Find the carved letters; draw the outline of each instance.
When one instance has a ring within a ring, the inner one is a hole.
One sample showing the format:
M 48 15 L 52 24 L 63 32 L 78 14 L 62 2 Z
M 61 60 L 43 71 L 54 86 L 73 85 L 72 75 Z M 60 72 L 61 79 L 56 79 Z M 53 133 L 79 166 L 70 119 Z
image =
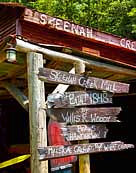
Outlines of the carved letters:
M 40 79 L 45 81 L 46 82 L 63 83 L 61 84 L 77 85 L 86 88 L 101 90 L 110 91 L 108 92 L 117 93 L 128 93 L 129 91 L 129 84 L 122 83 L 113 81 L 107 80 L 102 79 L 93 77 L 86 77 L 79 75 L 75 74 L 71 74 L 67 72 L 56 70 L 45 68 L 40 68 L 39 71 L 39 77 Z

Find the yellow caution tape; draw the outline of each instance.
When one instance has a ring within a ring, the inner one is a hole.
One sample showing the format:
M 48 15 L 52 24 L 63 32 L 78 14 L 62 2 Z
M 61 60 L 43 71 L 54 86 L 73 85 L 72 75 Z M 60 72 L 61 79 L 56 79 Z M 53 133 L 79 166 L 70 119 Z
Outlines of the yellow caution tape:
M 8 167 L 8 166 L 22 162 L 27 159 L 32 155 L 28 154 L 27 155 L 23 155 L 9 160 L 4 162 L 0 163 L 0 168 Z

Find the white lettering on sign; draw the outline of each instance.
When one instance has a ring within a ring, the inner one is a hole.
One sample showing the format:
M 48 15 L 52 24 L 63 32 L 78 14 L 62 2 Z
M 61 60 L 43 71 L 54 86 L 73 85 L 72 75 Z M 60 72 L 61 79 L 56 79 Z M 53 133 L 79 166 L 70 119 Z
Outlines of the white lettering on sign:
M 95 30 L 97 29 L 90 28 L 75 24 L 71 22 L 65 21 L 61 19 L 53 17 L 50 16 L 45 14 L 39 13 L 35 11 L 29 10 L 31 9 L 26 9 L 25 11 L 24 20 L 28 20 L 27 21 L 43 25 L 46 25 L 52 28 L 57 28 L 55 29 L 67 32 L 81 36 L 88 38 L 90 38 L 94 40 L 110 44 L 115 45 L 117 46 L 126 48 L 131 50 L 136 51 L 136 41 L 132 41 L 127 39 L 121 39 L 121 38 L 117 36 L 113 36 L 110 34 L 109 34 L 102 32 Z
M 67 72 L 45 68 L 39 68 L 39 77 L 40 79 L 45 81 L 46 83 L 47 81 L 52 82 L 65 84 L 72 85 L 76 85 L 87 88 L 93 88 L 97 90 L 103 90 L 115 93 L 128 93 L 129 91 L 129 84 L 122 83 L 108 80 L 92 77 L 85 77 L 81 75 L 76 74 L 72 74 Z
M 63 30 L 67 32 L 68 32 L 82 36 L 90 38 L 92 38 L 92 29 L 90 28 L 84 27 L 73 23 L 67 22 L 69 21 L 64 21 L 60 19 L 51 17 L 47 15 L 43 14 L 42 14 L 38 17 L 40 17 L 40 24 L 45 25 L 47 24 L 52 26 L 52 27 L 57 29 L 59 30 Z
M 134 145 L 132 144 L 124 144 L 123 142 L 119 141 L 115 142 L 111 142 L 99 143 L 81 144 L 69 146 L 52 146 L 46 147 L 42 149 L 39 149 L 40 155 L 40 160 L 44 159 L 48 159 L 61 157 L 73 155 L 77 155 L 91 153 L 103 152 L 110 151 L 118 151 L 131 148 L 134 148 Z
M 43 26 L 44 25 L 48 23 L 47 15 L 43 14 L 40 16 L 40 22 Z
M 66 21 L 64 21 L 64 31 L 69 32 L 70 30 L 70 23 Z
M 94 122 L 110 122 L 112 118 L 113 121 L 116 121 L 116 117 L 108 116 L 97 116 L 97 115 L 96 113 L 92 114 L 91 113 L 89 118 L 87 115 L 83 114 L 79 115 L 75 115 L 72 113 L 67 112 L 66 114 L 61 113 L 62 119 L 63 117 L 64 122 L 74 124 L 72 123 L 76 123 L 83 122 L 81 123 Z
M 69 75 L 67 75 L 64 73 L 59 72 L 55 71 L 51 71 L 50 78 L 55 81 L 60 81 L 61 83 L 62 80 L 66 82 L 68 82 L 72 84 L 72 83 L 76 82 L 76 76 L 73 75 L 69 73 Z
M 66 112 L 68 113 L 65 114 L 61 113 L 62 119 L 63 117 L 64 122 L 69 123 L 73 123 L 84 122 L 88 122 L 87 115 L 81 114 L 83 115 L 73 115 L 73 113 Z
M 71 126 L 63 128 L 62 129 L 63 133 L 61 134 L 64 135 L 65 139 L 68 141 L 73 141 L 77 140 L 90 139 L 105 138 L 106 138 L 106 137 L 108 130 L 105 128 L 98 129 L 95 125 L 93 125 L 89 127 L 88 127 L 85 125 L 77 125 L 77 128 L 74 128 Z
M 78 95 L 75 97 L 75 93 L 71 93 L 73 92 L 69 93 L 67 92 L 62 99 L 63 99 L 63 101 L 69 100 L 69 104 L 72 105 L 87 105 L 87 101 L 89 105 L 90 104 L 97 104 L 101 103 L 105 104 L 108 103 L 112 103 L 112 98 L 110 97 L 108 97 L 108 93 L 106 92 L 94 93 L 96 92 L 92 93 L 91 92 L 89 93 L 85 93 Z
M 92 122 L 110 122 L 111 117 L 109 116 L 96 116 L 98 115 L 92 116 L 91 114 L 91 118 Z
M 63 134 L 65 137 L 67 141 L 81 140 L 84 139 L 95 139 L 100 138 L 100 132 L 94 133 L 95 132 L 87 133 L 82 133 L 78 134 L 74 132 L 73 133 L 69 133 L 65 134 L 66 133 Z
M 120 40 L 120 44 L 122 47 L 130 49 L 136 51 L 136 41 L 134 41 L 128 40 L 123 38 L 123 39 Z
M 88 79 L 84 77 L 80 77 L 79 80 L 79 85 L 83 86 L 81 87 L 89 88 L 93 88 L 97 89 L 104 88 L 102 89 L 108 91 L 112 92 L 116 92 L 117 88 L 116 90 L 116 83 L 106 80 L 102 80 L 100 81 L 99 79 L 93 78 L 88 78 Z

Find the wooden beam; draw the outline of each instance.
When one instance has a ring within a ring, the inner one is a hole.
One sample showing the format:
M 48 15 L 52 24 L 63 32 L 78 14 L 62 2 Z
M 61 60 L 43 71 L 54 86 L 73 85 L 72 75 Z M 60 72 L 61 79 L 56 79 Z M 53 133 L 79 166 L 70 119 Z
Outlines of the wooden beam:
M 80 155 L 79 158 L 79 173 L 85 173 L 83 172 L 90 173 L 91 173 L 90 166 L 90 155 L 88 154 L 83 154 L 85 155 Z M 79 75 L 83 74 L 84 72 L 85 74 L 85 63 L 81 62 L 80 63 L 76 63 L 75 66 L 75 72 Z M 82 140 L 84 141 L 79 141 L 79 144 L 85 144 L 89 143 L 89 140 Z M 82 89 L 80 88 L 79 88 L 80 91 Z M 78 87 L 76 88 L 78 89 Z
M 16 99 L 21 106 L 27 111 L 28 111 L 28 107 L 29 101 L 27 97 L 22 93 L 24 92 L 22 92 L 14 85 L 8 82 L 4 81 L 3 83 L 2 81 L 2 84 L 7 91 L 8 89 L 8 91 L 14 98 L 15 99 Z
M 124 50 L 128 50 L 132 52 L 136 51 L 136 42 L 132 40 L 127 40 L 129 39 L 119 37 L 109 33 L 109 34 L 105 32 L 102 32 L 93 28 L 81 25 L 76 24 L 72 22 L 68 21 L 58 18 L 54 17 L 26 8 L 24 14 L 24 20 L 30 22 L 34 24 L 37 24 L 45 28 L 47 27 L 51 29 L 53 28 L 56 31 L 63 32 L 63 34 L 70 33 L 67 35 L 76 36 L 79 38 L 82 37 L 82 39 L 87 39 L 91 41 L 97 42 L 103 44 L 108 44 L 110 48 L 111 47 L 117 47 L 121 49 L 122 47 Z M 90 7 L 90 1 L 88 1 L 89 5 L 89 9 Z M 89 18 L 90 14 L 87 14 L 88 18 Z M 91 12 L 88 9 L 89 13 Z
M 30 130 L 30 141 L 31 161 L 31 173 L 48 173 L 48 163 L 49 162 L 45 161 L 40 162 L 39 159 L 38 154 L 38 150 L 36 150 L 40 147 L 46 147 L 47 145 L 47 141 L 46 122 L 46 114 L 45 110 L 42 109 L 41 106 L 45 101 L 45 97 L 44 82 L 40 81 L 38 78 L 38 69 L 41 67 L 43 67 L 43 58 L 42 54 L 34 53 L 35 52 L 31 52 L 27 54 L 28 68 L 28 83 L 29 103 L 29 110 Z
M 106 71 L 115 73 L 122 74 L 130 76 L 132 76 L 136 77 L 136 72 L 135 68 L 130 68 L 129 66 L 125 66 L 121 64 L 116 64 L 116 65 L 107 61 L 105 62 L 101 62 L 97 60 L 98 57 L 95 56 L 91 59 L 92 56 L 91 55 L 89 59 L 87 58 L 85 58 L 77 56 L 71 55 L 64 53 L 58 52 L 41 47 L 19 39 L 16 39 L 16 44 L 17 42 L 16 48 L 17 50 L 22 52 L 26 52 L 26 53 L 30 51 L 39 52 L 40 52 L 46 55 L 46 59 L 47 58 L 51 60 L 66 62 L 73 64 L 77 62 L 84 62 L 86 66 L 92 68 L 90 69 L 96 68 L 101 71 Z M 95 59 L 96 58 L 96 61 Z

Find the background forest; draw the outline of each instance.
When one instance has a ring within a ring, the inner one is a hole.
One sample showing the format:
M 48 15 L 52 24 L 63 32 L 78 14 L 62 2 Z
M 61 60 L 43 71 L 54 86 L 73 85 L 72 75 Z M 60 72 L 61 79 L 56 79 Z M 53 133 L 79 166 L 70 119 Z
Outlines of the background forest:
M 18 2 L 23 4 L 29 7 L 37 9 L 37 10 L 48 14 L 54 16 L 69 20 L 75 22 L 75 23 L 85 25 L 96 28 L 100 30 L 108 32 L 125 37 L 127 37 L 131 39 L 136 39 L 136 0 L 35 0 L 31 1 L 27 0 L 1 0 L 1 2 Z

